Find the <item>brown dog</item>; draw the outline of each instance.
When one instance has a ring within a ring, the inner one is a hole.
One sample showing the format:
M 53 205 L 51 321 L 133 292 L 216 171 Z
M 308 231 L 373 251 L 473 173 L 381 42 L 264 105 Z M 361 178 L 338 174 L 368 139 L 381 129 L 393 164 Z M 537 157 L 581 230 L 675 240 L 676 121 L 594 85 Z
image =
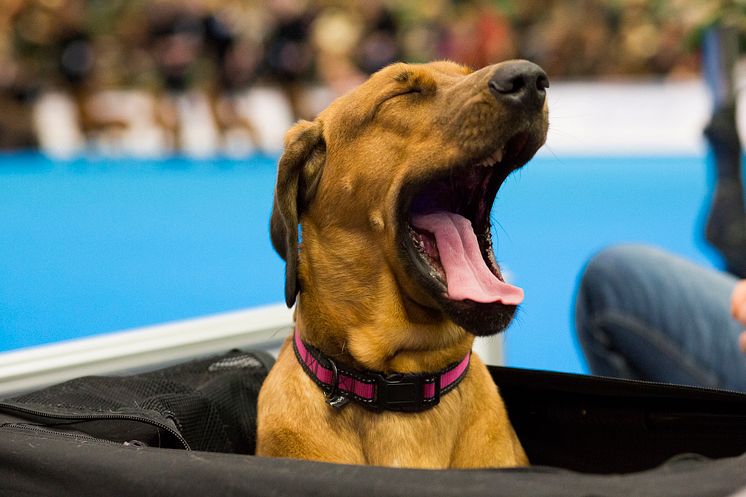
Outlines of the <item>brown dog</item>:
M 447 61 L 420 65 L 395 64 L 380 71 L 352 92 L 336 100 L 312 122 L 301 121 L 288 132 L 279 167 L 271 225 L 272 243 L 286 261 L 286 301 L 291 307 L 296 300 L 296 339 L 287 339 L 260 393 L 257 454 L 345 463 L 427 468 L 516 466 L 528 462 L 485 365 L 470 352 L 475 335 L 490 335 L 503 330 L 510 322 L 523 291 L 503 282 L 491 247 L 490 212 L 497 190 L 509 173 L 527 162 L 545 141 L 548 124 L 545 97 L 548 80 L 541 68 L 527 61 L 510 61 L 475 71 Z

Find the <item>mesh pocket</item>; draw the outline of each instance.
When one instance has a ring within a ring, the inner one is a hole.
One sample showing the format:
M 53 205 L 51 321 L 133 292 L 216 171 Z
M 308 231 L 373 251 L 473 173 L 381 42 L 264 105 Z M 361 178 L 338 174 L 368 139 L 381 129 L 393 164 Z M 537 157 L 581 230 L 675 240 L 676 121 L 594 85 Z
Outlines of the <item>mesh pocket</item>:
M 272 357 L 263 352 L 233 351 L 225 355 L 190 362 L 138 375 L 115 377 L 84 377 L 10 399 L 0 404 L 0 411 L 12 411 L 40 424 L 59 425 L 61 420 L 86 420 L 82 427 L 97 419 L 106 420 L 110 429 L 101 430 L 101 422 L 97 424 L 96 436 L 109 439 L 120 439 L 125 428 L 135 420 L 178 432 L 193 450 L 250 454 L 254 452 L 256 439 L 256 405 L 259 389 L 273 361 Z

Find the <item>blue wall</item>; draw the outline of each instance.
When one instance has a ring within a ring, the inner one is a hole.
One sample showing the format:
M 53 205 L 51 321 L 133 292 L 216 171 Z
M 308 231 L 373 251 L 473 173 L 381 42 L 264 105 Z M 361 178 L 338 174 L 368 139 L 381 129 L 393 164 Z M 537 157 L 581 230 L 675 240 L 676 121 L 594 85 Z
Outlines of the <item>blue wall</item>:
M 573 299 L 578 276 L 589 257 L 602 248 L 614 243 L 635 242 L 654 244 L 707 265 L 717 260 L 714 253 L 704 245 L 702 228 L 709 195 L 707 166 L 704 159 L 695 157 L 575 158 L 562 157 L 536 160 L 508 180 L 499 193 L 493 216 L 499 226 L 496 232 L 499 237 L 498 256 L 511 270 L 515 279 L 526 290 L 526 298 L 516 321 L 507 334 L 507 363 L 516 366 L 577 372 L 585 370 L 572 333 Z
M 268 220 L 275 173 L 275 159 L 258 157 L 243 161 L 170 159 L 164 161 L 81 159 L 70 162 L 55 162 L 36 154 L 0 156 L 0 351 L 128 328 L 282 301 L 282 261 L 273 253 L 268 237 Z M 495 244 L 499 261 L 526 292 L 526 299 L 507 335 L 507 358 L 509 365 L 576 372 L 585 370 L 572 335 L 572 299 L 577 277 L 588 257 L 607 244 L 632 241 L 656 244 L 706 264 L 715 257 L 702 244 L 701 221 L 708 191 L 705 159 L 693 157 L 579 158 L 538 157 L 508 180 L 499 193 L 493 214 Z
M 195 161 L 176 159 L 155 162 L 126 160 L 55 163 L 36 155 L 3 158 L 0 173 L 0 350 L 37 344 L 274 302 L 281 298 L 282 267 L 268 240 L 268 223 L 275 172 L 274 159 Z

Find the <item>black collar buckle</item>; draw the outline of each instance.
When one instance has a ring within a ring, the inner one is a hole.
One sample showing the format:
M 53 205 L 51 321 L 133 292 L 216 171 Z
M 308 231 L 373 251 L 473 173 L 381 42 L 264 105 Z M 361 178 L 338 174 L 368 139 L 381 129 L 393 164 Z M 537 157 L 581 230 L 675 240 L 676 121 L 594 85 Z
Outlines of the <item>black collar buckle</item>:
M 381 374 L 375 374 L 376 382 L 376 398 L 373 406 L 378 409 L 385 410 L 412 412 L 422 411 L 439 404 L 441 391 L 440 384 L 440 375 L 394 374 L 385 375 Z M 434 388 L 434 396 L 425 398 L 425 388 L 426 384 L 432 384 Z

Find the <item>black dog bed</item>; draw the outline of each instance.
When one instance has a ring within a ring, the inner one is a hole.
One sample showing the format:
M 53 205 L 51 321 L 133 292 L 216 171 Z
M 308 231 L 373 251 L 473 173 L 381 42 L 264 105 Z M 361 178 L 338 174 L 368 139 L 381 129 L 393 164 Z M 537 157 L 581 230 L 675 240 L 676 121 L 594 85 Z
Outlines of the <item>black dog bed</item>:
M 506 402 L 511 419 L 533 464 L 530 468 L 481 470 L 416 470 L 340 465 L 252 456 L 255 442 L 256 395 L 273 359 L 265 353 L 233 351 L 227 354 L 135 376 L 81 378 L 0 403 L 0 495 L 7 496 L 223 496 L 628 496 L 728 496 L 746 484 L 746 395 L 734 392 L 508 368 L 489 368 Z

